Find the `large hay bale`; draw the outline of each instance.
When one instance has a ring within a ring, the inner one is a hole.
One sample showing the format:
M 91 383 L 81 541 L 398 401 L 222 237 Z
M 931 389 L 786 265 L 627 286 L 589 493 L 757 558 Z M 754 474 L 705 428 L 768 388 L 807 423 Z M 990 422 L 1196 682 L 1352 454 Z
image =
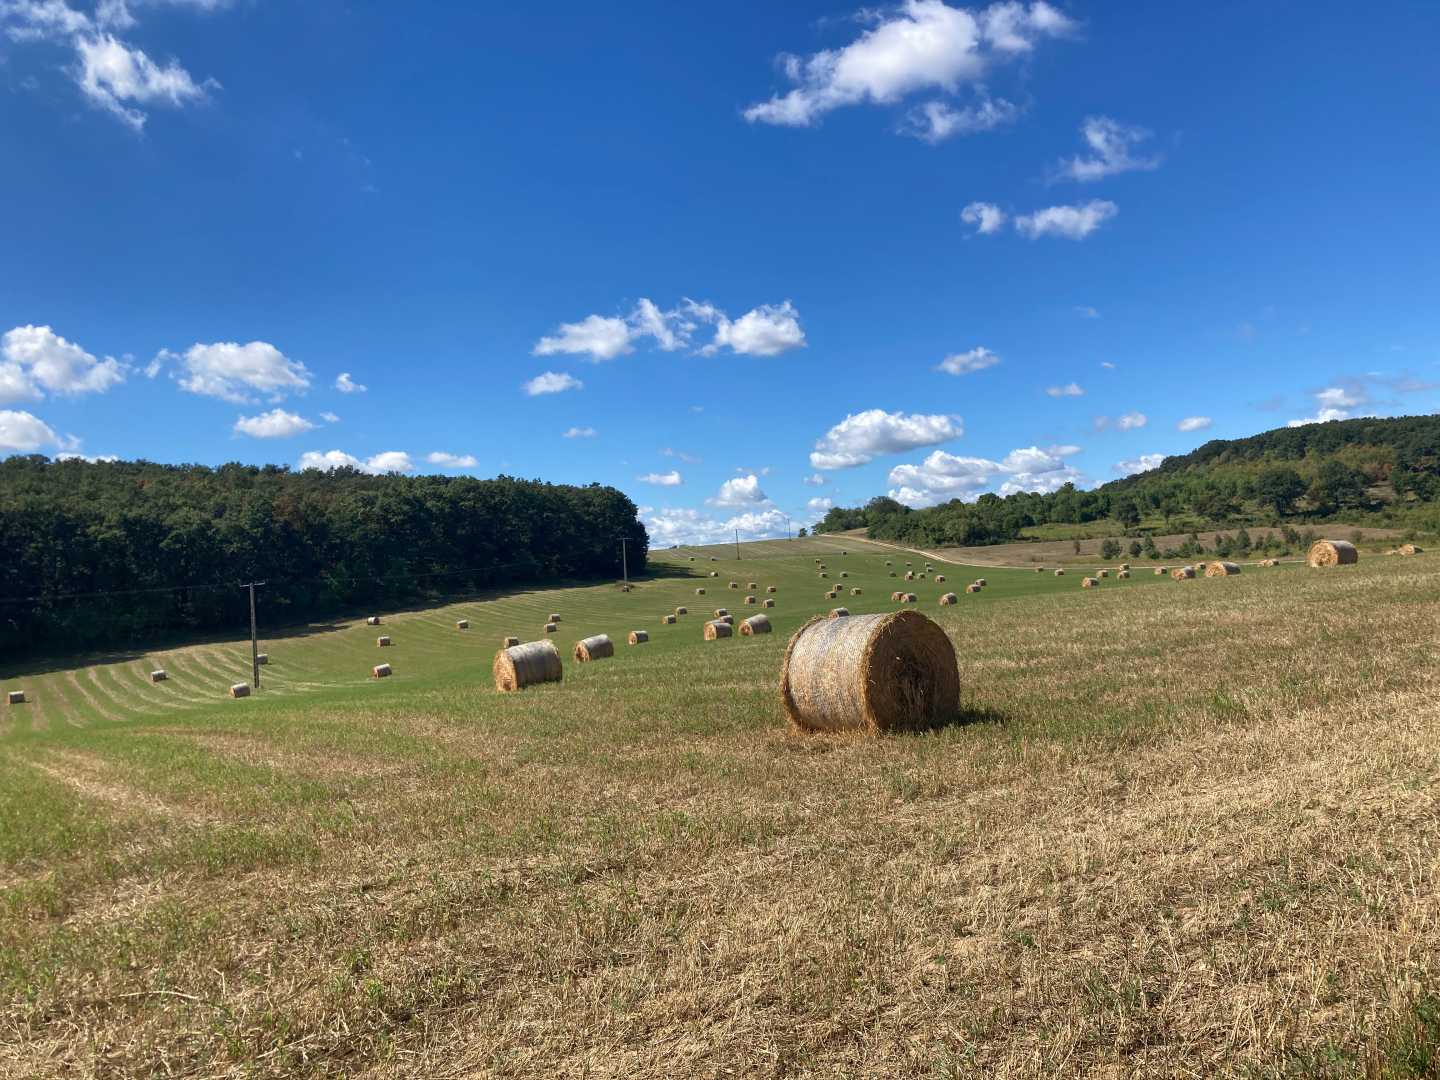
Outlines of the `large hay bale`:
M 775 605 L 775 600 L 771 598 L 766 598 L 763 602 L 763 607 L 768 608 L 773 608 Z
M 828 600 L 834 600 L 838 595 L 838 591 L 833 589 L 828 591 L 824 594 L 824 598 Z
M 1213 561 L 1207 565 L 1204 576 L 1208 578 L 1214 577 L 1231 576 L 1240 574 L 1241 570 L 1240 566 L 1234 562 L 1224 561 Z
M 766 587 L 766 592 L 769 594 L 775 594 L 777 591 L 777 586 L 771 585 Z
M 515 636 L 507 636 L 502 639 L 502 648 L 507 648 L 519 645 L 521 640 Z
M 1082 588 L 1087 589 L 1097 588 L 1099 585 L 1099 579 L 1095 577 L 1090 577 L 1088 576 L 1082 579 Z
M 716 618 L 722 617 L 728 614 L 728 609 L 724 607 L 716 608 L 713 613 Z
M 558 625 L 554 623 L 547 623 L 544 627 L 544 634 L 552 634 L 558 632 Z
M 232 685 L 229 689 L 229 696 L 235 699 L 246 698 L 251 695 L 251 689 L 248 683 L 238 683 Z
M 890 598 L 891 602 L 897 602 L 902 600 L 905 594 L 899 591 L 892 591 Z
M 377 647 L 390 647 L 392 644 L 392 639 L 388 636 L 381 636 L 377 638 Z
M 468 630 L 470 625 L 468 619 L 461 619 L 456 621 L 456 628 L 460 630 Z
M 26 703 L 26 695 L 24 690 L 13 690 L 7 692 L 6 696 L 7 700 L 7 704 L 12 706 Z
M 836 607 L 830 611 L 828 617 L 831 618 L 849 617 L 850 613 L 848 609 L 844 607 Z
M 372 669 L 372 677 L 377 679 L 390 677 L 393 672 L 390 664 L 385 663 L 376 665 Z
M 366 619 L 367 626 L 376 626 L 381 625 L 381 618 L 378 616 L 371 616 Z
M 958 603 L 958 596 L 953 592 L 947 592 L 940 597 L 939 602 L 941 606 L 951 606 Z
M 576 662 L 589 662 L 614 656 L 614 646 L 610 638 L 605 633 L 584 638 L 574 644 L 572 656 Z
M 1174 580 L 1186 580 L 1196 578 L 1196 569 L 1192 566 L 1183 566 L 1170 571 L 1170 577 Z
M 649 642 L 649 636 L 647 631 L 641 630 L 632 630 L 628 636 L 628 644 L 633 646 Z
M 152 684 L 162 682 L 168 680 L 168 672 L 163 669 L 157 669 L 150 672 L 149 677 Z
M 767 616 L 761 614 L 757 614 L 743 621 L 739 627 L 740 636 L 753 636 L 757 634 L 767 634 L 772 632 L 772 626 Z
M 933 727 L 954 718 L 958 707 L 959 675 L 954 649 L 944 631 L 917 611 L 811 620 L 791 638 L 782 665 L 780 696 L 786 712 L 795 728 L 814 731 L 860 730 L 875 733 L 901 729 Z
M 673 614 L 667 614 L 662 617 L 662 624 L 667 625 L 674 625 L 677 621 L 677 617 Z
M 492 671 L 496 690 L 500 692 L 515 692 L 532 685 L 548 682 L 560 682 L 563 678 L 563 666 L 561 657 L 553 642 L 542 640 L 502 649 L 497 653 L 492 666 Z
M 1413 556 L 1423 553 L 1423 548 L 1413 543 L 1407 543 L 1401 545 L 1397 550 L 1399 555 L 1404 556 Z
M 744 603 L 747 605 L 756 605 L 758 602 L 758 597 L 754 595 L 747 595 L 744 599 Z
M 1353 544 L 1342 540 L 1320 539 L 1311 546 L 1307 555 L 1307 564 L 1312 567 L 1329 567 L 1339 565 L 1349 565 L 1358 562 L 1358 551 Z
M 705 624 L 703 637 L 707 642 L 731 637 L 734 631 L 730 624 L 718 621 L 712 621 Z

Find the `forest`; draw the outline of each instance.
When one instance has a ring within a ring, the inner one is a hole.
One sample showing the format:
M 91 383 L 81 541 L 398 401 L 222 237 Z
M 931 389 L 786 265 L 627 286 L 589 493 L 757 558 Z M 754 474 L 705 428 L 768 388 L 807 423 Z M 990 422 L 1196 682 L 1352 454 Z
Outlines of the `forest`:
M 1161 532 L 1249 524 L 1318 523 L 1340 517 L 1440 531 L 1440 415 L 1383 419 L 1367 418 L 1280 428 L 1240 440 L 1211 440 L 1189 454 L 1167 457 L 1158 467 L 1084 491 L 1069 483 L 1051 493 L 982 494 L 972 503 L 957 499 L 929 508 L 911 509 L 883 495 L 858 508 L 832 508 L 815 528 L 816 533 L 866 528 L 872 538 L 925 546 L 968 546 L 1014 541 L 1027 528 L 1049 524 L 1076 524 L 1108 520 L 1133 533 L 1144 523 Z
M 282 467 L 166 465 L 143 462 L 91 462 L 19 455 L 0 462 L 0 644 L 11 652 L 132 645 L 173 633 L 247 628 L 248 598 L 240 584 L 265 580 L 259 594 L 266 625 L 285 625 L 508 585 L 621 577 L 621 537 L 627 537 L 630 573 L 645 568 L 649 539 L 630 498 L 612 487 L 568 486 L 509 478 L 370 475 L 351 469 L 293 471 Z

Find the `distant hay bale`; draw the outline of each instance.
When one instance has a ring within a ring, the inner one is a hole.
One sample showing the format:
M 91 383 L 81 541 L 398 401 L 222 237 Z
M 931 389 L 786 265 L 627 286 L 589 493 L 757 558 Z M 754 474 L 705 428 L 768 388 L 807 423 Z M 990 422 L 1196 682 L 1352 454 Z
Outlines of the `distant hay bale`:
M 559 623 L 562 621 L 560 614 L 556 613 L 551 613 L 547 620 L 548 622 Z
M 371 616 L 366 619 L 367 625 L 374 626 L 381 625 L 381 618 L 378 616 Z
M 558 624 L 552 623 L 547 623 L 544 627 L 544 634 L 553 634 L 558 632 Z
M 667 625 L 674 625 L 677 621 L 677 617 L 673 614 L 667 614 L 662 617 L 662 624 Z
M 150 672 L 149 677 L 152 684 L 162 682 L 168 680 L 168 672 L 163 669 L 158 669 Z
M 818 570 L 827 570 L 828 566 L 822 562 L 818 566 Z
M 892 578 L 894 578 L 898 575 L 893 570 L 889 572 L 888 576 Z
M 516 692 L 529 686 L 547 682 L 561 682 L 563 678 L 563 666 L 561 657 L 553 642 L 543 640 L 504 648 L 497 653 L 492 666 L 495 687 L 498 692 Z
M 1088 576 L 1082 579 L 1082 588 L 1087 589 L 1097 588 L 1099 585 L 1099 579 L 1095 577 L 1088 577 Z
M 976 579 L 975 583 L 983 588 L 988 585 L 988 580 L 984 577 Z
M 12 706 L 26 703 L 26 695 L 24 690 L 13 690 L 6 693 L 7 704 Z M 248 693 L 248 685 L 245 688 Z
M 747 605 L 756 605 L 759 599 L 754 595 L 747 595 L 744 599 L 744 603 Z
M 848 571 L 841 571 L 839 575 L 840 578 L 848 578 Z
M 718 571 L 711 571 L 709 575 L 712 578 L 718 578 Z
M 705 641 L 712 641 L 731 637 L 733 633 L 733 627 L 725 622 L 712 621 L 705 624 L 703 636 Z
M 390 677 L 393 673 L 390 663 L 376 664 L 372 669 L 372 677 L 376 679 Z
M 739 588 L 739 583 L 736 581 L 728 581 L 728 588 L 736 590 L 740 589 Z
M 1307 555 L 1307 564 L 1312 567 L 1329 567 L 1339 565 L 1348 565 L 1358 563 L 1359 552 L 1354 545 L 1346 541 L 1322 539 L 1312 545 Z
M 727 614 L 716 617 L 713 621 L 729 625 L 733 625 L 734 621 L 733 615 Z
M 918 598 L 916 594 L 911 593 L 907 593 L 904 598 L 905 602 L 912 604 L 918 602 Z
M 953 592 L 947 592 L 940 597 L 939 602 L 941 606 L 951 606 L 958 603 L 958 596 Z
M 722 617 L 729 614 L 728 609 L 724 607 L 716 608 L 713 613 L 716 618 Z
M 623 584 L 621 587 L 621 591 L 624 593 L 629 593 L 631 590 L 631 586 L 628 584 Z
M 775 605 L 775 601 L 770 598 L 766 598 L 763 602 L 763 607 L 768 608 L 773 608 Z
M 1099 578 L 1108 578 L 1110 570 L 1102 568 L 1096 571 L 1095 576 Z
M 574 660 L 581 663 L 614 657 L 614 646 L 610 638 L 605 633 L 584 638 L 574 644 L 572 655 Z
M 1169 572 L 1169 568 L 1164 566 L 1159 566 L 1154 569 L 1154 576 L 1166 576 Z
M 1241 569 L 1239 565 L 1233 562 L 1225 561 L 1214 561 L 1207 565 L 1204 576 L 1208 578 L 1237 575 L 1241 573 Z
M 748 582 L 747 585 L 747 591 L 755 592 L 759 587 L 756 582 Z
M 971 594 L 977 594 L 981 592 L 983 587 L 977 583 L 971 583 L 965 586 L 965 592 Z
M 1121 569 L 1117 574 L 1117 579 L 1129 579 L 1131 576 L 1131 571 L 1127 569 Z
M 834 618 L 849 617 L 850 613 L 848 609 L 844 607 L 837 607 L 831 610 L 828 617 L 833 619 Z
M 710 559 L 711 562 L 718 562 L 718 557 L 711 556 Z
M 678 616 L 683 616 L 688 615 L 688 607 L 682 606 L 676 606 L 674 613 Z
M 846 556 L 848 555 L 848 551 L 842 548 L 841 552 L 840 552 L 842 556 Z
M 761 614 L 757 614 L 743 621 L 739 627 L 740 636 L 753 636 L 757 634 L 767 634 L 772 632 L 772 626 L 767 616 Z
M 1404 556 L 1413 556 L 1423 553 L 1423 548 L 1413 543 L 1407 543 L 1401 545 L 1397 550 L 1399 555 Z
M 692 562 L 696 561 L 694 556 L 690 556 L 689 558 L 688 556 L 688 561 Z
M 1186 580 L 1196 578 L 1196 569 L 1192 566 L 1182 566 L 1174 569 L 1170 571 L 1170 577 L 1174 580 Z
M 940 574 L 936 575 L 934 579 L 936 583 L 946 583 L 946 575 Z
M 259 653 L 255 655 L 254 659 L 257 664 L 261 666 L 268 666 L 269 662 L 269 657 L 267 653 Z
M 706 595 L 706 590 L 703 586 L 695 590 L 696 596 L 702 596 Z
M 958 708 L 959 676 L 954 649 L 944 631 L 924 615 L 912 610 L 891 613 L 811 620 L 791 638 L 782 664 L 781 701 L 792 725 L 801 730 L 881 732 L 932 727 L 953 719 Z
M 238 683 L 231 686 L 229 690 L 229 696 L 235 699 L 250 697 L 251 689 L 248 683 Z
M 892 591 L 890 598 L 892 602 L 900 601 L 904 595 L 902 592 L 896 591 Z
M 1119 567 L 1119 571 L 1127 571 L 1131 570 L 1131 564 L 1127 563 L 1122 563 Z
M 1064 576 L 1066 571 L 1062 568 L 1057 568 L 1054 572 L 1054 576 Z
M 911 581 L 915 580 L 915 575 L 913 571 L 907 571 L 904 576 L 904 581 Z
M 1045 567 L 1041 566 L 1037 566 L 1034 571 L 1039 574 L 1043 574 L 1045 571 Z
M 502 639 L 502 648 L 507 648 L 519 645 L 520 643 L 520 638 L 513 636 L 507 636 Z
M 893 566 L 893 562 L 890 560 L 886 560 L 884 565 L 888 567 Z
M 777 591 L 777 586 L 771 585 L 766 587 L 766 592 L 769 594 L 775 594 Z
M 470 625 L 468 620 L 464 619 L 461 619 L 456 621 L 456 628 L 460 630 L 468 630 Z
M 628 636 L 628 644 L 633 646 L 649 642 L 649 636 L 647 631 L 641 630 L 632 630 Z
M 863 590 L 859 587 L 852 587 L 850 591 L 850 596 L 858 596 L 862 595 Z
M 377 647 L 390 647 L 392 644 L 391 637 L 383 635 L 377 638 Z

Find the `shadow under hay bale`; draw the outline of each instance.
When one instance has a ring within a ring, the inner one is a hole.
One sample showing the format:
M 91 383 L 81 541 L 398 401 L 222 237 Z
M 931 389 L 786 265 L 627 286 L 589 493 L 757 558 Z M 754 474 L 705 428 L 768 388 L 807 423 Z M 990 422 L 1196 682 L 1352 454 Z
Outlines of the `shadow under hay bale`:
M 783 707 L 793 726 L 801 730 L 878 732 L 934 728 L 953 721 L 958 714 L 959 674 L 954 648 L 942 629 L 917 611 L 903 611 L 885 614 L 813 619 L 796 633 L 788 645 L 782 667 L 780 688 Z
M 560 654 L 551 641 L 543 640 L 501 649 L 496 655 L 492 667 L 496 690 L 502 692 L 514 692 L 535 684 L 563 681 L 563 666 Z
M 647 631 L 641 630 L 633 630 L 628 636 L 628 643 L 633 646 L 645 643 L 649 641 L 649 636 Z
M 740 636 L 753 636 L 759 634 L 767 634 L 772 632 L 772 627 L 768 617 L 762 614 L 757 614 L 743 621 L 739 627 Z
M 614 656 L 614 646 L 607 634 L 599 634 L 582 639 L 575 644 L 573 650 L 573 659 L 578 662 L 589 662 Z
M 1346 541 L 1338 540 L 1320 539 L 1313 544 L 1307 554 L 1307 565 L 1319 568 L 1341 565 L 1350 565 L 1358 562 L 1359 554 L 1354 545 Z

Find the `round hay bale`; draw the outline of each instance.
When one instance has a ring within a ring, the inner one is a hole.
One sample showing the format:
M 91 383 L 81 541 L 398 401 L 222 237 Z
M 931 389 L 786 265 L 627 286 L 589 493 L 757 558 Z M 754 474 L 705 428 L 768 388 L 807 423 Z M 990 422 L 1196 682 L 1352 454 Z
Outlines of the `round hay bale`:
M 1129 579 L 1131 576 L 1131 571 L 1127 569 L 1121 569 L 1117 575 L 1117 579 Z
M 552 634 L 558 632 L 558 625 L 554 623 L 547 623 L 544 627 L 544 634 Z
M 532 685 L 548 682 L 560 682 L 563 678 L 563 666 L 560 654 L 552 642 L 543 640 L 504 648 L 497 653 L 492 666 L 496 690 L 500 692 L 515 692 Z
M 649 641 L 649 636 L 647 631 L 641 630 L 632 630 L 628 636 L 628 644 L 633 646 L 645 643 Z
M 878 732 L 936 726 L 953 718 L 958 708 L 959 672 L 953 645 L 940 627 L 916 611 L 811 620 L 790 639 L 781 669 L 781 700 L 792 725 L 801 730 Z
M 1088 577 L 1088 576 L 1082 579 L 1082 588 L 1086 589 L 1097 588 L 1099 585 L 1099 579 L 1094 577 Z
M 965 592 L 971 594 L 977 594 L 981 592 L 983 587 L 977 583 L 971 583 L 965 587 Z
M 1127 563 L 1122 563 L 1119 567 L 1119 571 L 1127 571 L 1131 570 L 1131 564 Z
M 904 597 L 904 593 L 897 591 L 893 591 L 889 599 L 893 602 L 898 602 Z
M 705 641 L 712 641 L 731 637 L 733 633 L 733 627 L 725 622 L 714 621 L 705 623 L 703 636 Z
M 911 571 L 907 571 L 904 576 L 904 581 L 911 581 L 915 580 L 915 574 Z
M 393 673 L 391 666 L 388 663 L 375 665 L 372 669 L 372 677 L 376 679 L 390 677 Z
M 629 593 L 631 590 L 631 586 L 627 584 L 623 584 L 621 587 L 621 591 L 624 593 Z
M 766 587 L 766 592 L 769 594 L 775 594 L 777 591 L 777 586 L 771 585 Z
M 768 608 L 773 608 L 775 605 L 775 601 L 770 598 L 766 598 L 763 602 L 763 607 Z
M 739 583 L 735 581 L 728 581 L 728 588 L 736 590 L 740 589 L 739 588 Z
M 254 658 L 256 663 L 261 666 L 268 666 L 269 662 L 269 657 L 267 653 L 257 653 Z
M 1041 566 L 1037 566 L 1034 571 L 1038 574 L 1043 574 L 1045 571 L 1045 567 Z
M 1095 575 L 1099 578 L 1108 578 L 1109 574 L 1109 570 L 1102 568 L 1097 570 Z
M 12 706 L 26 703 L 26 694 L 24 690 L 13 690 L 6 693 L 7 704 Z M 248 694 L 248 685 L 245 688 Z
M 675 609 L 674 614 L 678 616 L 683 616 L 688 615 L 688 607 L 682 606 L 677 606 Z
M 375 626 L 381 625 L 381 618 L 378 616 L 371 616 L 366 618 L 366 625 Z
M 729 625 L 734 625 L 734 619 L 733 615 L 728 614 L 720 616 L 712 621 Z
M 1169 567 L 1159 566 L 1154 569 L 1154 576 L 1166 576 L 1169 572 Z
M 709 575 L 712 578 L 718 578 L 718 571 L 711 571 Z
M 469 621 L 465 619 L 461 619 L 456 621 L 456 628 L 460 630 L 465 630 L 469 629 Z
M 703 586 L 695 590 L 696 595 L 701 596 L 706 595 L 706 590 Z
M 713 613 L 716 618 L 722 617 L 728 614 L 728 609 L 724 607 L 716 608 Z
M 390 647 L 392 644 L 392 639 L 388 636 L 381 636 L 377 638 L 377 647 Z
M 1423 548 L 1413 543 L 1407 543 L 1401 545 L 1397 550 L 1399 555 L 1404 556 L 1413 556 L 1423 553 Z
M 718 562 L 718 557 L 711 556 L 710 559 L 711 562 Z
M 836 607 L 830 611 L 828 617 L 834 619 L 834 618 L 849 617 L 850 613 L 848 609 L 844 607 Z
M 947 592 L 940 597 L 939 602 L 941 606 L 951 606 L 958 603 L 958 595 L 952 592 Z
M 168 680 L 168 672 L 163 669 L 159 669 L 151 671 L 149 677 L 152 684 L 162 682 Z
M 1224 561 L 1215 561 L 1208 564 L 1205 571 L 1205 578 L 1239 575 L 1241 571 L 1240 566 L 1234 562 Z
M 768 618 L 762 614 L 757 614 L 743 621 L 739 627 L 740 636 L 753 636 L 757 634 L 767 634 L 772 632 L 772 626 Z
M 828 600 L 834 600 L 838 595 L 838 591 L 833 589 L 828 591 L 824 594 L 824 598 Z
M 843 579 L 849 577 L 848 571 L 840 571 L 839 577 Z
M 907 603 L 916 603 L 918 599 L 917 595 L 912 593 L 907 593 L 904 598 Z
M 662 624 L 667 625 L 674 625 L 677 621 L 677 617 L 673 614 L 667 614 L 662 617 Z
M 694 556 L 690 556 L 689 558 L 688 556 L 688 561 L 692 562 L 696 561 Z
M 744 599 L 744 603 L 747 605 L 753 605 L 757 604 L 758 600 L 757 596 L 753 595 L 747 595 Z
M 850 591 L 850 595 L 854 596 L 858 596 L 862 595 L 863 590 L 859 587 L 852 587 Z
M 1339 565 L 1349 565 L 1358 562 L 1358 551 L 1353 544 L 1342 540 L 1320 539 L 1312 545 L 1307 555 L 1307 564 L 1312 567 L 1329 567 Z
M 1054 576 L 1060 577 L 1065 575 L 1065 570 L 1062 568 L 1057 568 L 1054 572 Z
M 747 591 L 753 592 L 759 589 L 758 584 L 754 582 L 748 582 L 747 585 Z
M 507 636 L 502 639 L 502 648 L 507 648 L 519 645 L 520 643 L 520 638 L 513 636 Z
M 1170 571 L 1170 577 L 1174 580 L 1186 580 L 1196 578 L 1196 569 L 1192 566 L 1185 566 L 1176 568 Z
M 936 583 L 944 583 L 946 580 L 946 575 L 940 574 L 936 575 L 934 579 Z
M 822 571 L 818 573 L 818 577 L 823 579 L 828 578 L 828 573 Z
M 974 583 L 982 587 L 986 587 L 988 583 L 987 579 L 983 578 L 977 578 Z
M 898 575 L 893 570 L 889 572 L 888 576 L 892 578 L 894 578 Z
M 229 690 L 229 696 L 235 699 L 246 698 L 251 695 L 251 689 L 248 683 L 238 683 L 231 686 Z
M 572 655 L 574 660 L 581 663 L 589 662 L 614 656 L 614 646 L 610 638 L 605 633 L 584 638 L 574 644 Z

